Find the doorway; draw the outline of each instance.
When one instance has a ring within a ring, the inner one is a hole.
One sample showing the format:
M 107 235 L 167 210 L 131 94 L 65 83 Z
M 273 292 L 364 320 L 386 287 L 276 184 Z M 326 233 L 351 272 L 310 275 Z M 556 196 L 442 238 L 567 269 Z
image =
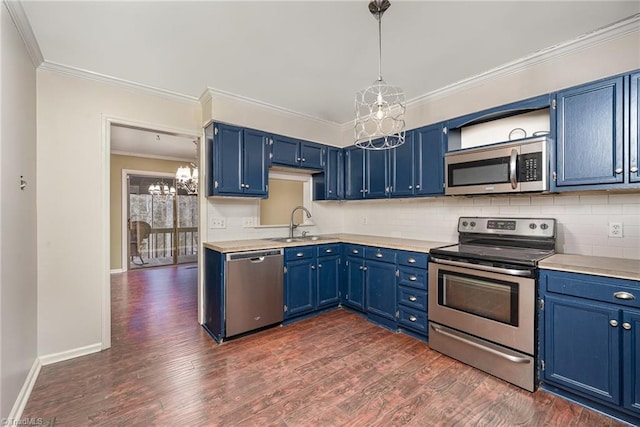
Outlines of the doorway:
M 175 177 L 164 174 L 126 174 L 127 227 L 128 241 L 128 269 L 136 269 L 197 262 L 198 240 L 198 197 L 194 194 L 189 194 L 183 189 L 176 186 Z

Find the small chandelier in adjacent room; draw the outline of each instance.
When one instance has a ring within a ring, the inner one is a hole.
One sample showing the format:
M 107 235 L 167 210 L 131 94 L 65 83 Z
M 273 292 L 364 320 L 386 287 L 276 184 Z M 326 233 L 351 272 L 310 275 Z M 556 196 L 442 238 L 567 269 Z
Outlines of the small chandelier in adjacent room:
M 189 166 L 180 166 L 176 173 L 176 182 L 178 187 L 185 190 L 189 195 L 198 195 L 198 188 L 199 176 L 197 163 L 191 162 Z M 193 141 L 196 146 L 196 160 L 198 157 L 198 146 L 197 141 Z
M 382 16 L 390 5 L 389 0 L 372 0 L 369 4 L 369 11 L 378 20 L 378 57 L 379 61 L 378 78 L 372 85 L 357 93 L 355 99 L 356 116 L 355 121 L 355 145 L 364 149 L 380 150 L 394 148 L 403 144 L 405 139 L 405 126 L 404 115 L 406 110 L 404 93 L 401 88 L 389 85 L 382 79 L 381 64 L 381 24 Z
M 151 184 L 148 189 L 149 194 L 153 196 L 164 195 L 168 195 L 172 196 L 176 194 L 176 188 L 172 186 L 170 187 L 166 183 L 162 182 L 156 182 L 155 184 Z

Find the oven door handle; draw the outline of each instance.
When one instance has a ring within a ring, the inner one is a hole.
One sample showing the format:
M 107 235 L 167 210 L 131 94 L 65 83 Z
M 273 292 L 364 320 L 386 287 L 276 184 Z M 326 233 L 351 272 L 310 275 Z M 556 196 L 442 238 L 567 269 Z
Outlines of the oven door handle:
M 443 327 L 435 325 L 432 323 L 430 323 L 430 327 L 436 332 L 458 341 L 462 342 L 465 344 L 470 345 L 479 349 L 490 353 L 515 363 L 519 363 L 526 364 L 530 363 L 530 359 L 520 356 L 512 355 L 486 346 L 474 341 L 472 341 L 464 337 L 460 336 L 453 331 L 446 331 Z
M 434 257 L 430 257 L 432 261 L 441 264 L 455 266 L 480 270 L 490 272 L 505 274 L 514 276 L 531 277 L 531 271 L 529 270 L 510 269 L 470 263 L 456 261 L 446 260 Z
M 511 152 L 509 166 L 509 177 L 512 189 L 516 190 L 517 186 L 517 160 L 518 152 L 515 148 L 511 150 Z

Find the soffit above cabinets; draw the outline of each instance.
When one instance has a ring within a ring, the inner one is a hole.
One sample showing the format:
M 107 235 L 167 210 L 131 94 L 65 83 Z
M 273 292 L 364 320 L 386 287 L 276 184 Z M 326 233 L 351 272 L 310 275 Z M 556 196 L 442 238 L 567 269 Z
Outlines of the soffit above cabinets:
M 353 120 L 354 94 L 377 78 L 377 24 L 367 10 L 367 1 L 357 1 L 200 1 L 196 2 L 24 1 L 22 5 L 46 63 L 100 74 L 197 98 L 208 87 L 339 124 Z M 396 1 L 385 15 L 382 31 L 383 75 L 388 82 L 403 88 L 409 100 L 589 33 L 640 12 L 638 1 L 492 1 Z

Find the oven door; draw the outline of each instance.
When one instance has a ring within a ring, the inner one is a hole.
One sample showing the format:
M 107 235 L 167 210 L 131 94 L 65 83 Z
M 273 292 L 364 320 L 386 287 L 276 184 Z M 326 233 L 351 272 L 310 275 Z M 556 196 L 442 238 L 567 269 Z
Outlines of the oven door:
M 535 280 L 531 278 L 486 271 L 431 262 L 429 266 L 429 320 L 513 349 L 534 356 L 534 327 L 536 287 Z

